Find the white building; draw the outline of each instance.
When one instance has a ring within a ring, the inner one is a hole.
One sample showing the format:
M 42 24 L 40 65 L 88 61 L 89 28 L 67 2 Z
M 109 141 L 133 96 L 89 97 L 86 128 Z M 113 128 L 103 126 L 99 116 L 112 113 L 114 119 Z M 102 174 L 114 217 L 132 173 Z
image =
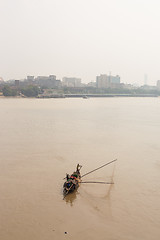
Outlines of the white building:
M 111 83 L 116 84 L 120 84 L 120 76 L 118 75 L 114 76 L 110 76 Z
M 97 88 L 109 88 L 110 86 L 110 81 L 109 76 L 105 74 L 101 74 L 101 75 L 96 77 Z
M 120 86 L 120 77 L 119 75 L 113 76 L 105 74 L 101 74 L 101 75 L 96 77 L 97 88 L 115 88 Z
M 71 87 L 81 87 L 82 86 L 81 79 L 80 78 L 70 77 L 63 77 L 62 81 L 62 85 L 64 86 Z
M 0 83 L 3 83 L 4 81 L 2 77 L 0 77 Z
M 157 89 L 160 90 L 160 80 L 158 80 L 157 83 Z
M 39 86 L 52 88 L 57 87 L 61 87 L 61 81 L 56 79 L 56 76 L 54 75 L 51 75 L 47 76 L 38 76 L 35 80 L 35 81 Z

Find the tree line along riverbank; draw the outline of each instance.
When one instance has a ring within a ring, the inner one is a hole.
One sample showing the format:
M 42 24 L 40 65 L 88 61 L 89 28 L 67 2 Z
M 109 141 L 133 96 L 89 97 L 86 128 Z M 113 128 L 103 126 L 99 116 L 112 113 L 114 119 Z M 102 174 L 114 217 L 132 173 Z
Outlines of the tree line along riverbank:
M 30 85 L 23 87 L 18 87 L 6 85 L 0 88 L 0 96 L 9 97 L 26 97 L 47 98 L 76 98 L 81 97 L 85 98 L 96 97 L 156 97 L 160 96 L 160 90 L 156 89 L 145 89 L 141 87 L 134 89 L 122 89 L 102 88 L 102 89 L 91 87 L 75 88 L 71 87 L 57 88 L 49 88 L 41 87 L 34 85 Z

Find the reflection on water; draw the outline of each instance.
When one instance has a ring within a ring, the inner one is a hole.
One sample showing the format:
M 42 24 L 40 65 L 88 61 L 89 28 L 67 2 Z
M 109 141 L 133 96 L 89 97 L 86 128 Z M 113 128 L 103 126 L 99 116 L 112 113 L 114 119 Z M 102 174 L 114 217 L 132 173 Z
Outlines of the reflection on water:
M 73 192 L 71 193 L 70 193 L 64 197 L 64 199 L 66 202 L 66 204 L 70 204 L 70 206 L 73 206 L 74 201 L 76 200 L 77 196 L 79 193 L 77 189 Z
M 108 190 L 105 196 L 103 197 L 105 198 L 109 198 L 111 193 L 111 191 L 114 186 L 114 180 L 115 169 L 116 163 L 114 163 L 113 168 L 112 174 L 110 178 L 110 182 L 112 182 L 113 184 L 110 184 L 108 188 Z
M 109 198 L 111 193 L 112 188 L 114 184 L 114 180 L 115 166 L 116 162 L 113 163 L 111 163 L 113 167 L 112 173 L 110 177 L 108 175 L 107 181 L 94 181 L 90 180 L 86 181 L 82 179 L 82 183 L 79 184 L 79 188 L 80 187 L 83 185 L 90 184 L 88 185 L 93 185 L 92 188 L 97 189 L 93 191 L 95 192 L 90 192 L 90 194 L 87 190 L 87 186 L 85 187 L 84 185 L 83 190 L 85 191 L 85 195 L 89 194 L 91 199 L 95 193 L 96 192 L 97 197 L 99 197 L 105 199 Z M 75 191 L 66 195 L 64 193 L 64 199 L 68 205 L 69 202 L 70 206 L 73 206 L 73 204 L 76 199 L 78 194 L 82 195 L 81 194 L 81 191 L 79 194 L 78 189 L 75 190 Z M 107 188 L 107 192 L 104 187 L 104 192 L 99 195 L 98 194 L 99 184 L 102 185 L 100 184 L 108 185 Z M 99 167 L 95 169 L 90 171 L 89 174 L 93 174 L 93 172 L 98 171 L 98 174 L 101 175 L 101 168 L 103 167 Z M 88 172 L 87 174 L 83 174 L 82 176 L 88 175 Z M 103 180 L 103 179 L 104 178 L 100 179 Z M 103 166 L 106 167 L 108 166 Z M 107 163 L 106 165 L 108 165 Z M 86 191 L 84 190 L 86 189 Z M 109 184 L 110 183 L 112 184 Z
M 93 198 L 96 191 L 96 190 L 93 191 L 95 192 L 91 192 L 86 189 L 84 185 L 84 187 L 82 187 L 82 185 L 81 183 L 79 188 L 83 188 L 83 189 L 84 190 L 79 189 L 80 191 L 80 193 L 77 189 L 73 192 L 68 194 L 63 198 L 66 202 L 66 204 L 70 204 L 70 206 L 73 206 L 76 199 L 77 199 L 78 195 L 89 198 Z M 104 187 L 104 192 L 100 195 L 96 195 L 97 198 L 104 199 L 109 199 L 111 194 L 112 189 L 114 184 L 108 184 L 107 189 L 107 191 Z M 99 188 L 99 184 L 97 183 L 98 184 L 94 184 L 94 188 L 96 189 Z M 89 184 L 93 184 L 91 183 L 86 183 Z M 85 195 L 84 193 L 85 191 Z M 113 178 L 112 179 L 113 181 Z

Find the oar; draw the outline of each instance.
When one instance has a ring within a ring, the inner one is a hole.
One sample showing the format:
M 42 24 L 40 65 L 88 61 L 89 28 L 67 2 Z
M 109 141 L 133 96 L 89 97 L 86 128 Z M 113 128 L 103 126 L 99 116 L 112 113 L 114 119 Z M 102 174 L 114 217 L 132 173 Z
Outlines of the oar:
M 107 184 L 115 184 L 112 182 L 102 182 L 90 181 L 86 181 L 84 182 L 79 182 L 82 183 L 94 183 Z
M 116 159 L 103 165 L 102 166 L 95 169 L 81 176 L 81 178 L 91 173 L 104 167 L 118 160 Z

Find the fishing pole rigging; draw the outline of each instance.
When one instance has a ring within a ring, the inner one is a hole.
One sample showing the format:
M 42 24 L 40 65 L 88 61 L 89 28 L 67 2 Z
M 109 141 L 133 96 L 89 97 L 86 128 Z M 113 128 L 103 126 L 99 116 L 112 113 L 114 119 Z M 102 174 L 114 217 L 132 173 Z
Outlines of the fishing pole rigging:
M 88 172 L 81 176 L 81 178 L 94 172 L 112 163 L 118 160 L 116 159 L 115 159 L 111 161 L 93 170 Z M 95 181 L 81 181 L 81 183 L 89 183 L 104 184 L 115 184 L 113 182 L 109 182 Z
M 99 181 L 101 182 L 93 181 L 84 181 L 79 183 L 93 183 L 106 184 L 115 184 L 112 182 L 103 182 Z
M 81 176 L 81 178 L 87 175 L 89 175 L 89 174 L 94 172 L 112 163 L 118 160 L 116 159 L 115 159 L 111 161 L 93 170 L 89 172 L 88 172 Z

